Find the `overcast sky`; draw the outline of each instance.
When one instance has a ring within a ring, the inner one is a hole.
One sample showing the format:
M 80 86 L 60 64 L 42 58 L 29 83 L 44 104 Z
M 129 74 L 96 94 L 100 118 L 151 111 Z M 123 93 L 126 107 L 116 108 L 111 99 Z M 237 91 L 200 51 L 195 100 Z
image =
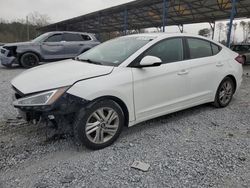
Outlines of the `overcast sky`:
M 129 2 L 134 0 L 0 0 L 0 18 L 11 21 L 19 19 L 24 19 L 29 13 L 37 11 L 41 14 L 46 14 L 50 17 L 50 22 L 56 22 L 78 16 L 95 11 L 113 6 Z M 199 24 L 185 25 L 184 32 L 195 34 L 197 34 L 199 30 L 206 27 L 210 27 L 208 23 Z M 237 42 L 242 40 L 242 29 L 238 26 L 239 29 L 237 31 L 236 38 Z M 178 27 L 172 26 L 165 29 L 169 32 L 179 32 Z M 215 36 L 215 40 L 218 40 L 218 32 L 216 29 Z M 225 36 L 224 31 L 222 34 Z
M 51 18 L 51 22 L 55 22 L 74 17 L 102 9 L 121 4 L 132 1 L 133 0 L 0 0 L 0 17 L 5 19 L 10 20 L 21 18 L 25 18 L 28 14 L 32 12 L 37 11 L 42 14 L 47 14 Z

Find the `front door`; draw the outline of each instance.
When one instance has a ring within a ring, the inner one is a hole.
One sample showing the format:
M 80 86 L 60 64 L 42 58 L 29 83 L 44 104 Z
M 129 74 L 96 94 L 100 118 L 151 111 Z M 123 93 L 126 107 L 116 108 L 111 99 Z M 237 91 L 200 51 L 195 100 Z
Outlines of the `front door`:
M 62 34 L 58 33 L 59 34 L 55 34 L 49 37 L 43 42 L 42 42 L 41 46 L 41 50 L 43 58 L 47 60 L 62 59 L 66 58 L 65 57 L 64 46 L 64 42 L 62 36 Z
M 185 64 L 183 61 L 183 45 L 182 38 L 173 38 L 171 39 L 167 39 L 158 43 L 145 52 L 139 59 L 138 62 L 144 57 L 148 55 L 159 57 L 163 61 L 162 65 L 157 67 L 137 68 L 132 68 L 133 75 L 134 79 L 134 98 L 135 110 L 137 121 L 142 121 L 147 119 L 156 117 L 182 108 L 186 106 L 185 102 L 187 93 L 187 75 L 188 73 L 185 68 Z

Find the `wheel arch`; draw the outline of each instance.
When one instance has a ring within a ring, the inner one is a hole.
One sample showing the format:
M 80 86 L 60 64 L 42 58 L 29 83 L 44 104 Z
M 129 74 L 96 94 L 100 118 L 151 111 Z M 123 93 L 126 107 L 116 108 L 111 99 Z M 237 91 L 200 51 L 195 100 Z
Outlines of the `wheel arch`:
M 20 64 L 20 60 L 23 55 L 27 53 L 32 53 L 36 55 L 37 55 L 37 56 L 39 59 L 39 61 L 42 61 L 43 58 L 42 57 L 38 52 L 30 50 L 26 51 L 24 51 L 18 54 L 18 60 Z
M 234 76 L 231 74 L 228 75 L 222 79 L 225 79 L 227 77 L 231 78 L 234 84 L 234 93 L 235 93 L 237 86 L 237 82 L 235 76 Z
M 109 95 L 105 96 L 99 97 L 93 100 L 94 101 L 102 100 L 107 99 L 113 100 L 115 102 L 120 106 L 124 114 L 125 124 L 124 124 L 127 128 L 129 124 L 129 113 L 128 108 L 125 103 L 124 101 L 117 97 Z

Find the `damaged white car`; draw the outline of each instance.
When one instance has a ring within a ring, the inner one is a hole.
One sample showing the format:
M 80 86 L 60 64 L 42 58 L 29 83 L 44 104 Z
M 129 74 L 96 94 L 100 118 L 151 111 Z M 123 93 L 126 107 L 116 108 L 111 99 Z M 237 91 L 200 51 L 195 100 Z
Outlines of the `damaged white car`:
M 45 65 L 31 69 L 22 73 L 11 82 L 15 93 L 15 99 L 14 104 L 28 121 L 41 118 L 55 123 L 62 119 L 73 125 L 75 137 L 79 142 L 92 149 L 100 149 L 110 145 L 118 138 L 123 126 L 131 126 L 143 121 L 205 103 L 212 103 L 217 107 L 226 107 L 241 84 L 242 78 L 242 66 L 243 60 L 241 56 L 220 44 L 199 36 L 195 36 L 184 34 L 161 34 L 145 34 L 126 36 L 111 40 L 95 47 L 72 60 L 64 60 L 51 65 Z

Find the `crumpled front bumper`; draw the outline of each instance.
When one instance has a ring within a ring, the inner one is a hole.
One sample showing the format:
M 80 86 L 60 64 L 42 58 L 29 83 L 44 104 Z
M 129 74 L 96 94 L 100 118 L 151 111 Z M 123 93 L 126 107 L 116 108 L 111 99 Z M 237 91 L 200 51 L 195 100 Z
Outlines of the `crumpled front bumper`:
M 8 50 L 1 47 L 0 48 L 0 63 L 5 66 L 11 66 L 13 64 L 18 64 L 18 61 L 16 57 L 12 56 L 8 56 L 9 52 Z
M 53 105 L 35 106 L 13 106 L 18 109 L 19 114 L 24 120 L 28 121 L 35 120 L 33 119 L 38 120 L 42 117 L 42 118 L 46 118 L 50 116 L 56 116 L 69 114 L 77 112 L 81 108 L 89 103 L 89 101 L 83 99 L 65 92 L 55 103 L 51 104 Z M 13 87 L 15 93 L 12 100 L 16 100 L 25 97 L 20 91 Z

